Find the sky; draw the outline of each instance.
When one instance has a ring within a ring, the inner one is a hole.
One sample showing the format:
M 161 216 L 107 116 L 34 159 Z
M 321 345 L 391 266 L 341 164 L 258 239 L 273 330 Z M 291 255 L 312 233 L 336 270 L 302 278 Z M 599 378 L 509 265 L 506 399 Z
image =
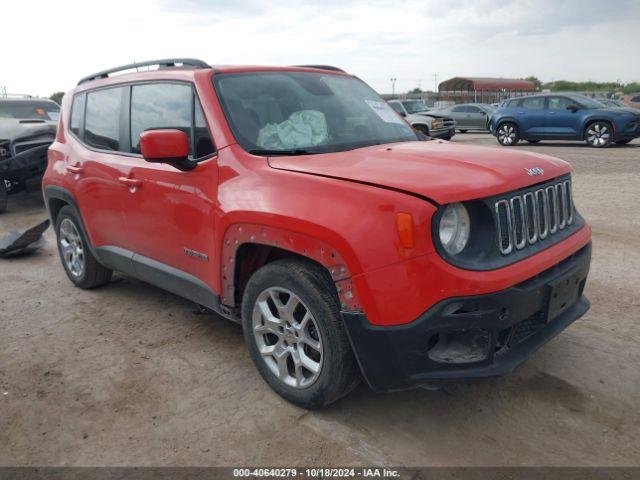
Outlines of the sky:
M 318 64 L 336 65 L 358 76 L 382 93 L 391 92 L 391 78 L 396 78 L 396 93 L 416 88 L 433 90 L 435 83 L 456 76 L 474 76 L 520 78 L 535 74 L 542 80 L 640 81 L 640 0 L 327 0 L 323 1 L 193 0 L 28 1 L 4 0 L 0 9 L 2 32 L 0 90 L 43 96 L 72 89 L 81 77 L 100 70 L 136 61 L 172 57 L 194 57 L 213 64 L 249 64 L 272 65 Z

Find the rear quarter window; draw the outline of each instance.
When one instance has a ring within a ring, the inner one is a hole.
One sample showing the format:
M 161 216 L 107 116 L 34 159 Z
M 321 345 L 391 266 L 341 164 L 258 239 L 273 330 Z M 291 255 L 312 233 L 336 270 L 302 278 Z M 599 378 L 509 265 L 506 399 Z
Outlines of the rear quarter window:
M 82 123 L 82 118 L 84 114 L 85 105 L 86 101 L 86 96 L 83 94 L 74 96 L 72 105 L 71 114 L 70 124 L 69 128 L 76 136 L 80 137 L 80 131 Z

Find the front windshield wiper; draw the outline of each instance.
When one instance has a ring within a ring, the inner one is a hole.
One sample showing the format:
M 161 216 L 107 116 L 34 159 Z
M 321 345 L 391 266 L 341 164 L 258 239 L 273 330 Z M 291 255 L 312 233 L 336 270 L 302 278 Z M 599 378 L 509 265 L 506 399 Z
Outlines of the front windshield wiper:
M 320 153 L 300 148 L 295 149 L 286 149 L 282 150 L 272 149 L 251 149 L 247 152 L 254 155 L 283 155 L 287 156 L 302 155 L 306 155 Z

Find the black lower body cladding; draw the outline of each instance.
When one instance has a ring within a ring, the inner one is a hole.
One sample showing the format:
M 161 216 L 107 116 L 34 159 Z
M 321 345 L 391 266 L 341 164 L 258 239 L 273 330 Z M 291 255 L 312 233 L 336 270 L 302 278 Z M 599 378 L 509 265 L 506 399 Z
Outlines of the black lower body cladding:
M 487 295 L 451 298 L 438 303 L 410 324 L 388 327 L 371 325 L 363 313 L 341 312 L 363 374 L 372 388 L 378 391 L 390 391 L 437 384 L 449 381 L 456 381 L 503 375 L 513 371 L 543 345 L 587 312 L 590 305 L 583 293 L 590 265 L 591 243 L 550 269 L 516 286 Z

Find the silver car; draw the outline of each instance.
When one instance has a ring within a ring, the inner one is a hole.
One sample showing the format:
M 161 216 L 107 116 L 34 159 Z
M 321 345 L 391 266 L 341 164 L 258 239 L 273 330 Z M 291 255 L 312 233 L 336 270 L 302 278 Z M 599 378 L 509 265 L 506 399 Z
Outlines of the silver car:
M 398 113 L 415 129 L 428 136 L 435 138 L 440 138 L 446 140 L 450 140 L 455 134 L 455 122 L 449 117 L 438 112 L 427 112 L 428 108 L 421 100 L 388 100 L 389 105 Z
M 496 110 L 493 106 L 488 104 L 474 103 L 467 103 L 465 104 L 459 104 L 440 110 L 434 110 L 427 112 L 430 114 L 436 114 L 449 116 L 455 121 L 456 127 L 461 133 L 465 133 L 469 130 L 478 130 L 489 131 L 488 125 L 491 114 Z

